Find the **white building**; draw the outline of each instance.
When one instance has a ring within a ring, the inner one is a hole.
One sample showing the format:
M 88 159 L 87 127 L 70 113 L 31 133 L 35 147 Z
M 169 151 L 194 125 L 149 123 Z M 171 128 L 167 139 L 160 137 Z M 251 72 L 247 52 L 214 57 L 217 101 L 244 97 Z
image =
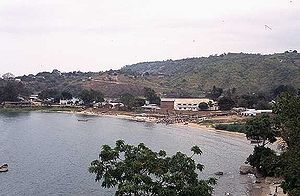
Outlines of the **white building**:
M 246 116 L 255 116 L 259 114 L 270 113 L 272 113 L 272 110 L 262 110 L 250 109 L 246 109 L 246 111 L 241 112 L 241 115 Z
M 156 104 L 146 104 L 142 106 L 141 106 L 144 110 L 149 111 L 156 111 L 162 109 Z
M 169 108 L 170 109 L 185 111 L 199 111 L 199 104 L 203 102 L 208 104 L 208 110 L 218 110 L 218 106 L 216 102 L 210 99 L 206 98 L 161 98 L 161 107 L 169 107 Z M 172 108 L 170 108 L 170 107 L 174 107 Z
M 31 102 L 39 101 L 38 95 L 36 94 L 34 94 L 29 97 L 29 98 Z
M 63 106 L 70 106 L 79 105 L 83 104 L 83 101 L 78 98 L 74 98 L 66 100 L 61 99 L 59 104 Z

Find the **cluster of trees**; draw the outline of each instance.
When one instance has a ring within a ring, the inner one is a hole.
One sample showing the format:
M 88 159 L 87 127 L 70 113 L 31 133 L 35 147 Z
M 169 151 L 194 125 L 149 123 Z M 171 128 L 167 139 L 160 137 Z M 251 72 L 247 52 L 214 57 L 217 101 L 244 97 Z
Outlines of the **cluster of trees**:
M 194 161 L 193 156 L 202 154 L 201 149 L 197 146 L 193 146 L 191 149 L 192 153 L 191 157 L 178 151 L 174 156 L 167 156 L 166 152 L 162 150 L 158 152 L 153 151 L 142 143 L 136 146 L 125 144 L 125 142 L 121 140 L 116 142 L 115 148 L 104 144 L 99 155 L 99 159 L 92 161 L 89 170 L 92 173 L 96 174 L 95 181 L 102 181 L 101 186 L 105 188 L 111 188 L 116 187 L 116 195 L 159 195 L 172 196 L 177 195 L 181 196 L 192 195 L 211 196 L 213 191 L 212 185 L 216 184 L 216 179 L 212 178 L 205 180 L 199 179 L 195 170 L 202 171 L 204 167 L 203 165 Z
M 26 88 L 24 84 L 20 82 L 12 81 L 1 81 L 0 84 L 0 103 L 6 101 L 19 101 L 19 97 L 23 96 L 27 96 L 30 94 L 30 90 Z
M 144 95 L 147 101 L 149 101 L 150 104 L 155 104 L 160 105 L 161 98 L 160 100 L 160 98 L 153 89 L 145 87 L 144 90 Z
M 127 110 L 132 110 L 136 107 L 139 107 L 145 104 L 145 100 L 148 101 L 149 101 L 150 104 L 155 104 L 159 105 L 160 103 L 160 98 L 153 89 L 144 87 L 144 93 L 143 93 L 145 98 L 137 97 L 129 93 L 125 93 L 120 96 L 120 100 L 125 106 Z
M 120 96 L 120 102 L 124 104 L 125 108 L 130 111 L 134 109 L 135 107 L 139 107 L 143 105 L 144 105 L 145 101 L 143 98 L 137 97 L 129 93 L 125 93 Z
M 42 91 L 38 95 L 40 99 L 45 100 L 49 99 L 53 99 L 53 102 L 57 103 L 61 99 L 72 99 L 73 97 L 72 93 L 71 93 L 67 91 L 60 91 L 57 89 L 46 89 Z M 89 105 L 95 102 L 103 102 L 104 100 L 104 96 L 102 92 L 96 90 L 90 89 L 83 89 L 78 95 L 79 98 L 83 100 L 84 104 L 88 106 Z
M 99 102 L 103 102 L 104 100 L 104 94 L 101 92 L 96 90 L 90 89 L 89 90 L 85 89 L 84 90 L 83 89 L 79 95 L 79 98 L 81 98 L 86 106 L 90 105 L 95 102 L 95 103 Z
M 284 181 L 282 184 L 282 188 L 291 196 L 296 196 L 300 195 L 300 141 L 300 94 L 296 95 L 293 95 L 289 93 L 283 93 L 277 100 L 273 109 L 275 116 L 270 116 L 264 115 L 256 117 L 247 121 L 245 126 L 247 138 L 262 142 L 254 148 L 253 154 L 250 155 L 247 160 L 252 166 L 257 168 L 264 176 L 280 176 L 284 177 Z M 276 136 L 280 136 L 284 141 L 286 145 L 281 155 L 277 155 L 275 151 L 267 147 L 267 143 L 272 143 L 276 141 Z
M 255 93 L 239 95 L 235 92 L 238 91 L 234 88 L 225 91 L 221 88 L 215 87 L 217 86 L 213 86 L 212 90 L 207 94 L 207 97 L 218 101 L 219 106 L 221 110 L 229 110 L 235 107 L 255 108 L 256 109 L 270 109 L 273 107 L 270 103 L 270 101 L 274 100 L 282 94 L 282 93 L 287 92 L 293 95 L 295 95 L 297 91 L 293 86 L 287 85 L 279 85 L 271 90 L 271 91 L 264 93 Z
M 53 99 L 53 102 L 59 102 L 60 99 L 72 99 L 73 95 L 69 92 L 68 91 L 64 91 L 60 92 L 59 90 L 55 89 L 44 89 L 46 90 L 42 90 L 38 95 L 39 99 L 44 100 L 49 99 Z

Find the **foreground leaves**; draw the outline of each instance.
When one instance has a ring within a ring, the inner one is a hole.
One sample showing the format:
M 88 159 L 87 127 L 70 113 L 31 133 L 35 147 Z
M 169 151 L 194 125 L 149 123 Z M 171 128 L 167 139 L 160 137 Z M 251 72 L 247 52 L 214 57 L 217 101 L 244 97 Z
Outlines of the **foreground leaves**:
M 169 158 L 164 151 L 155 152 L 141 143 L 137 146 L 125 144 L 123 140 L 118 140 L 114 149 L 107 145 L 103 145 L 98 160 L 93 161 L 89 169 L 90 172 L 96 174 L 95 180 L 102 182 L 101 187 L 108 188 L 117 187 L 116 195 L 160 195 L 169 196 L 178 195 L 187 196 L 192 195 L 211 196 L 213 190 L 212 185 L 216 184 L 216 180 L 213 178 L 206 180 L 199 180 L 196 170 L 202 171 L 204 166 L 200 164 L 196 164 L 192 157 L 195 155 L 201 155 L 202 153 L 201 149 L 197 146 L 192 147 L 191 151 L 194 153 L 190 156 L 179 152 Z

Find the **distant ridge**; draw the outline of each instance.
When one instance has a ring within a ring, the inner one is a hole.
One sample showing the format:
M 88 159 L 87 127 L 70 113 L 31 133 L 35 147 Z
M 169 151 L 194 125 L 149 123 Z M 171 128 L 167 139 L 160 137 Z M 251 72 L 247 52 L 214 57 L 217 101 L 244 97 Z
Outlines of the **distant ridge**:
M 215 86 L 225 90 L 232 89 L 238 94 L 245 94 L 261 92 L 268 92 L 280 85 L 290 85 L 296 88 L 300 88 L 300 54 L 295 51 L 268 55 L 237 53 L 231 53 L 206 57 L 192 58 L 139 63 L 125 66 L 119 70 L 111 70 L 104 72 L 83 72 L 77 71 L 64 73 L 57 70 L 50 72 L 41 72 L 35 75 L 32 74 L 16 77 L 20 80 L 34 93 L 38 93 L 45 89 L 55 89 L 61 91 L 68 91 L 76 95 L 83 89 L 93 89 L 102 91 L 106 97 L 118 97 L 124 93 L 130 93 L 137 96 L 142 95 L 144 87 L 148 87 L 152 88 L 160 94 L 164 96 L 203 96 Z M 0 86 L 6 82 L 0 79 Z
M 290 85 L 300 88 L 300 54 L 295 51 L 268 55 L 237 53 L 230 53 L 217 56 L 194 58 L 190 58 L 178 60 L 172 60 L 149 62 L 139 63 L 125 66 L 120 70 L 126 73 L 136 73 L 141 74 L 146 73 L 152 75 L 165 75 L 162 86 L 170 89 L 183 88 L 193 94 L 197 94 L 198 91 L 211 89 L 213 85 L 226 89 L 231 88 L 235 88 L 242 93 L 251 92 L 268 91 L 277 86 L 283 84 Z

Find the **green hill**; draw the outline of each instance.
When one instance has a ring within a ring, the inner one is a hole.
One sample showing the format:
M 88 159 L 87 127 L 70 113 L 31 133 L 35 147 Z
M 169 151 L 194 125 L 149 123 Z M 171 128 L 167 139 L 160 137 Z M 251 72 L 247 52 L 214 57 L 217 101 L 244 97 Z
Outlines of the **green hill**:
M 236 95 L 263 92 L 268 92 L 276 87 L 280 85 L 290 85 L 300 89 L 300 55 L 296 52 L 287 52 L 284 53 L 268 55 L 235 53 L 223 54 L 218 56 L 214 56 L 197 58 L 190 58 L 178 60 L 171 60 L 139 63 L 125 66 L 119 70 L 111 70 L 104 72 L 83 72 L 77 71 L 65 73 L 54 70 L 51 72 L 42 72 L 35 75 L 26 75 L 18 77 L 31 93 L 38 93 L 45 89 L 55 89 L 59 91 L 66 91 L 70 92 L 74 95 L 78 95 L 82 89 L 92 89 L 102 91 L 106 97 L 118 97 L 124 93 L 130 93 L 137 96 L 143 95 L 143 91 L 144 87 L 150 87 L 162 95 L 175 96 L 201 96 L 205 95 L 215 86 L 226 90 L 235 88 Z M 4 81 L 0 79 L 0 87 Z
M 268 91 L 281 84 L 291 85 L 299 89 L 300 85 L 300 54 L 296 52 L 287 52 L 285 53 L 266 55 L 255 54 L 233 53 L 223 54 L 219 56 L 215 56 L 196 58 L 190 58 L 186 59 L 139 63 L 125 66 L 120 70 L 124 73 L 130 75 L 139 75 L 143 74 L 145 79 L 146 76 L 151 83 L 160 82 L 160 87 L 168 91 L 174 91 L 183 90 L 193 95 L 200 95 L 212 88 L 213 85 L 223 88 L 223 89 L 236 88 L 238 93 L 244 93 Z

